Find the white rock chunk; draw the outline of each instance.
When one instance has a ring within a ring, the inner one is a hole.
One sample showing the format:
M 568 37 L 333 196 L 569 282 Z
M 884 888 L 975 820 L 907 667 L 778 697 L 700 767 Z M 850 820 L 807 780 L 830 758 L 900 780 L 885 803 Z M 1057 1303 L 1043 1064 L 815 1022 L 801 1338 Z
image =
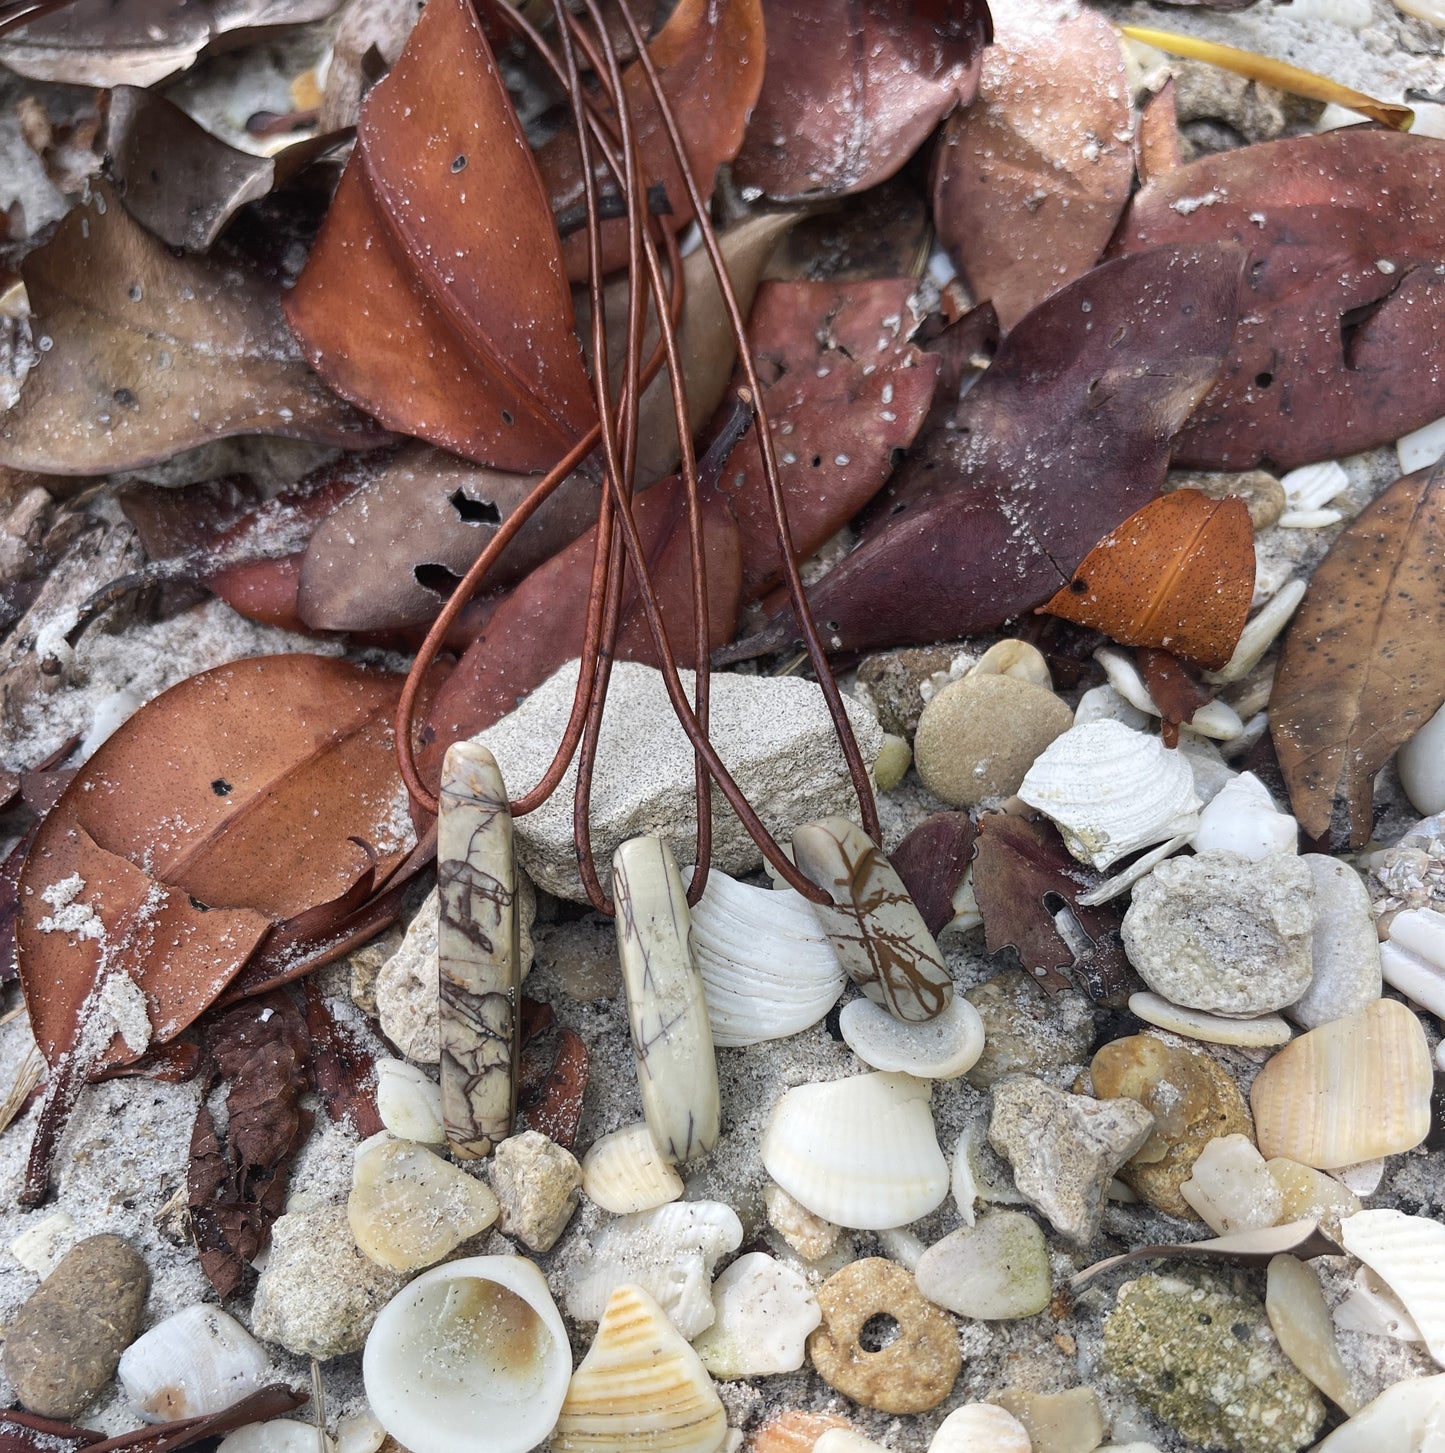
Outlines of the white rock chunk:
M 439 1085 L 415 1065 L 404 1060 L 383 1059 L 376 1062 L 377 1106 L 382 1123 L 388 1132 L 397 1138 L 432 1146 L 444 1144 L 446 1138 L 441 1109 L 441 1094 Z
M 1209 1140 L 1195 1163 L 1190 1177 L 1179 1186 L 1182 1197 L 1217 1234 L 1224 1235 L 1276 1225 L 1283 1214 L 1284 1195 L 1262 1156 L 1246 1135 L 1234 1134 Z
M 807 1336 L 821 1323 L 821 1309 L 806 1280 L 798 1272 L 762 1252 L 741 1256 L 724 1271 L 711 1288 L 717 1320 L 696 1339 L 693 1347 L 712 1376 L 723 1380 L 796 1371 L 803 1366 Z

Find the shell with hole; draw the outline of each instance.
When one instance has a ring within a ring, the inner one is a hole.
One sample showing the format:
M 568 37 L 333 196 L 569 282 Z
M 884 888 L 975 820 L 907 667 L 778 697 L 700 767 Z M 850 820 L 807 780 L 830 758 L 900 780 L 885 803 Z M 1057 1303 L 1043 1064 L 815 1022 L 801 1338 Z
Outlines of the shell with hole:
M 550 1435 L 566 1397 L 571 1371 L 571 1352 L 565 1327 L 537 1266 L 521 1256 L 484 1256 L 458 1260 L 430 1270 L 409 1283 L 382 1309 L 367 1340 L 362 1365 L 368 1403 L 389 1434 L 413 1453 L 453 1453 L 460 1447 L 485 1449 L 485 1453 L 525 1453 Z
M 581 1161 L 582 1189 L 589 1199 L 606 1211 L 621 1215 L 650 1210 L 678 1199 L 683 1192 L 683 1181 L 675 1169 L 659 1151 L 646 1124 L 638 1122 L 597 1139 Z
M 1158 739 L 1133 730 L 1115 720 L 1094 720 L 1063 733 L 1035 760 L 1018 791 L 1019 798 L 1055 821 L 1072 856 L 1103 871 L 1129 853 L 1195 830 L 1201 804 L 1190 767 L 1180 753 L 1166 749 Z
M 743 1047 L 801 1032 L 821 1020 L 838 1000 L 847 978 L 809 903 L 791 888 L 765 889 L 741 883 L 713 869 L 700 901 L 692 909 L 692 949 L 703 982 L 714 1043 L 717 1047 Z
M 770 1176 L 805 1209 L 839 1226 L 876 1231 L 908 1224 L 936 1208 L 949 1192 L 949 1169 L 938 1144 L 929 1105 L 929 1082 L 899 1073 L 873 1073 L 836 1081 L 801 1085 L 785 1093 L 774 1108 L 762 1138 L 761 1157 Z

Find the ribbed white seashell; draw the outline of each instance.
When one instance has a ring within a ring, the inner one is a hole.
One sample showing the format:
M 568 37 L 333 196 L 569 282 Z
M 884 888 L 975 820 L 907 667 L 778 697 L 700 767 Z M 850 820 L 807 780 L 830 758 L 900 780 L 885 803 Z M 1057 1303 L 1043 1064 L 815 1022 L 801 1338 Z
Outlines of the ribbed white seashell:
M 712 1270 L 718 1259 L 740 1247 L 744 1230 L 735 1212 L 725 1204 L 711 1200 L 670 1203 L 647 1212 L 625 1216 L 604 1226 L 594 1239 L 592 1255 L 564 1292 L 568 1314 L 579 1321 L 599 1321 L 615 1288 L 633 1282 L 658 1301 L 678 1331 L 690 1340 L 712 1324 L 716 1314 L 711 1298 Z
M 694 1349 L 713 1377 L 731 1379 L 796 1371 L 803 1366 L 806 1340 L 821 1321 L 821 1309 L 806 1280 L 796 1270 L 764 1253 L 754 1251 L 736 1259 L 712 1285 L 712 1300 L 717 1313 L 716 1321 L 695 1340 Z
M 1390 1387 L 1317 1445 L 1312 1453 L 1445 1453 L 1445 1373 L 1425 1378 L 1407 1379 Z
M 1389 1337 L 1395 1340 L 1409 1342 L 1423 1342 L 1423 1337 L 1408 1312 L 1380 1278 L 1368 1267 L 1362 1265 L 1356 1272 L 1349 1290 L 1334 1308 L 1333 1319 L 1339 1329 Z
M 1445 1226 L 1434 1220 L 1389 1209 L 1364 1210 L 1341 1221 L 1341 1240 L 1346 1249 L 1372 1269 L 1400 1300 L 1418 1328 L 1432 1357 L 1439 1364 L 1445 1364 Z
M 215 1453 L 335 1453 L 337 1445 L 325 1432 L 314 1425 L 290 1419 L 275 1419 L 267 1422 L 252 1424 L 226 1434 Z
M 1445 457 L 1445 418 L 1440 418 L 1400 438 L 1395 445 L 1402 473 L 1412 473 Z
M 926 1079 L 951 1079 L 960 1076 L 976 1063 L 984 1047 L 984 1024 L 973 1004 L 958 994 L 938 1016 L 920 1023 L 905 1023 L 864 997 L 845 1004 L 838 1023 L 845 1042 L 863 1062 L 878 1070 L 900 1072 Z
M 554 1453 L 715 1453 L 727 1435 L 726 1416 L 714 1386 L 697 1355 L 669 1321 L 659 1304 L 637 1285 L 621 1285 L 609 1297 L 594 1340 L 572 1378 L 551 1442 Z
M 827 1083 L 804 1084 L 789 1091 L 776 1104 L 761 1142 L 761 1158 L 771 1177 L 805 1208 L 839 1226 L 870 1230 L 906 1225 L 939 1206 L 949 1189 L 949 1170 L 938 1145 L 929 1106 L 929 1083 L 901 1073 L 875 1073 Z
M 675 1200 L 683 1193 L 683 1182 L 675 1169 L 659 1152 L 645 1122 L 618 1129 L 593 1143 L 581 1162 L 582 1188 L 589 1199 L 606 1211 L 621 1215 L 650 1210 Z
M 537 1266 L 521 1256 L 468 1257 L 433 1269 L 414 1279 L 382 1309 L 368 1337 L 363 1358 L 363 1373 L 368 1403 L 389 1434 L 413 1453 L 455 1453 L 463 1447 L 481 1453 L 525 1453 L 549 1436 L 565 1399 L 571 1372 L 571 1352 L 565 1327 Z
M 1265 1015 L 1254 1018 L 1235 1019 L 1180 1007 L 1152 992 L 1138 992 L 1129 997 L 1129 1010 L 1145 1022 L 1181 1035 L 1207 1042 L 1247 1047 L 1270 1047 L 1288 1043 L 1292 1032 L 1287 1022 L 1279 1015 Z
M 1445 810 L 1445 708 L 1441 708 L 1396 754 L 1396 766 L 1404 792 L 1415 808 L 1427 815 Z
M 1021 1423 L 1003 1408 L 989 1403 L 972 1403 L 956 1409 L 938 1427 L 929 1445 L 928 1453 L 1031 1453 L 1032 1445 L 1028 1432 Z
M 1188 763 L 1154 738 L 1132 730 L 1118 722 L 1103 720 L 1071 728 L 1050 744 L 1030 768 L 1017 794 L 1028 804 L 1041 810 L 1057 824 L 1072 855 L 1103 870 L 1129 853 L 1195 829 L 1200 802 Z
M 1389 939 L 1380 948 L 1381 969 L 1385 981 L 1414 1001 L 1437 1015 L 1445 1015 L 1445 915 L 1430 909 L 1414 909 L 1397 912 L 1390 922 Z
M 121 1356 L 116 1373 L 134 1409 L 148 1422 L 170 1421 L 220 1411 L 262 1387 L 271 1362 L 267 1354 L 236 1320 L 213 1305 L 193 1305 L 160 1322 L 131 1344 Z
M 820 1021 L 837 1001 L 847 978 L 809 903 L 791 888 L 768 889 L 745 885 L 713 869 L 701 900 L 692 908 L 692 948 L 703 981 L 714 1044 L 719 1047 L 743 1047 L 797 1033 Z
M 1231 851 L 1256 862 L 1274 853 L 1296 853 L 1298 846 L 1298 824 L 1293 816 L 1280 812 L 1267 788 L 1253 773 L 1245 772 L 1233 778 L 1202 810 L 1190 844 L 1199 852 L 1216 850 Z
M 445 1144 L 446 1134 L 442 1116 L 440 1086 L 418 1067 L 404 1060 L 382 1059 L 376 1062 L 376 1093 L 377 1109 L 383 1125 L 392 1136 L 430 1146 Z

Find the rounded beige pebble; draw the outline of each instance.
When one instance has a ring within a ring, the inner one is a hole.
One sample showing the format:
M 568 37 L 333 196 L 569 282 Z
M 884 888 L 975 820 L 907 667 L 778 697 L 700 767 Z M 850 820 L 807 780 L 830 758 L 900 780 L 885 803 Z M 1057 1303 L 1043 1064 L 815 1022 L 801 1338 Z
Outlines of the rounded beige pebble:
M 828 1279 L 816 1292 L 823 1322 L 808 1340 L 808 1353 L 816 1370 L 830 1386 L 855 1402 L 891 1414 L 921 1413 L 939 1405 L 949 1394 L 963 1364 L 952 1320 L 922 1297 L 910 1272 L 886 1258 L 872 1257 L 850 1263 Z M 865 1327 L 876 1316 L 896 1322 L 897 1336 L 876 1350 L 865 1344 Z
M 915 768 L 928 791 L 954 807 L 976 806 L 987 800 L 1015 794 L 1034 760 L 1073 724 L 1070 709 L 1053 693 L 1033 683 L 1010 676 L 972 674 L 942 689 L 923 710 L 914 744 Z

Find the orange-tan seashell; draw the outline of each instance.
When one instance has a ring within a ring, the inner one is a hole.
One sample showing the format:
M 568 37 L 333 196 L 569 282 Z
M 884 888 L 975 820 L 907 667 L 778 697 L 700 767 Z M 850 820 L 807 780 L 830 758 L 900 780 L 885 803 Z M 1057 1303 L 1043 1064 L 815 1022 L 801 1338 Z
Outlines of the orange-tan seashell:
M 1429 1133 L 1433 1067 L 1424 1033 L 1417 1016 L 1399 1001 L 1380 999 L 1361 1010 L 1302 1035 L 1271 1058 L 1255 1080 L 1250 1095 L 1259 1148 L 1266 1158 L 1283 1156 L 1323 1171 L 1411 1150 Z
M 825 1432 L 833 1429 L 848 1430 L 851 1426 L 846 1419 L 833 1415 L 788 1409 L 775 1413 L 755 1430 L 746 1446 L 748 1453 L 810 1453 L 817 1439 Z

